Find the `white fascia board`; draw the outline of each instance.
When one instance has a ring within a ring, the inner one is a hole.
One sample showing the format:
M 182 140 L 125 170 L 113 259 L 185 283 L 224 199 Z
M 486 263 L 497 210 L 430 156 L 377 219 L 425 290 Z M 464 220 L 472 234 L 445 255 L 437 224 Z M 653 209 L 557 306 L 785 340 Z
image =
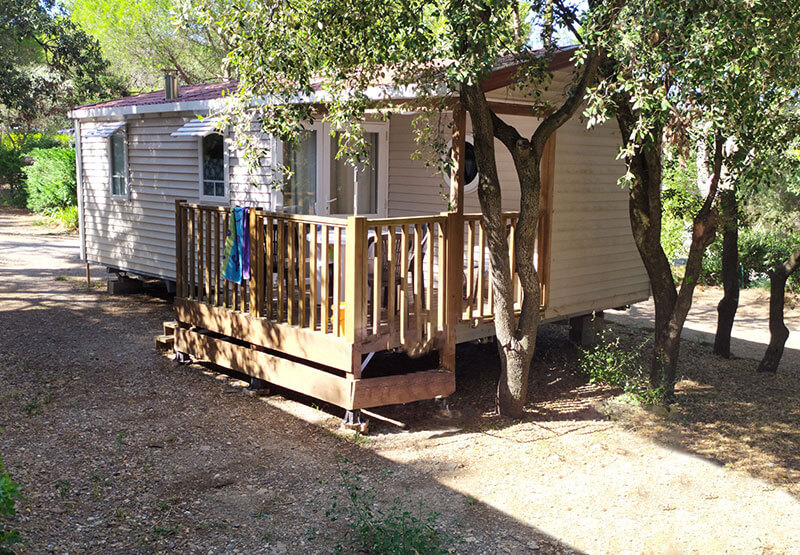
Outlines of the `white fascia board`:
M 166 103 L 103 108 L 82 108 L 68 112 L 68 117 L 75 119 L 79 119 L 103 117 L 132 116 L 131 115 L 158 113 L 181 112 L 185 111 L 194 112 L 205 112 L 223 106 L 222 99 L 214 99 L 212 100 L 206 100 L 186 102 Z

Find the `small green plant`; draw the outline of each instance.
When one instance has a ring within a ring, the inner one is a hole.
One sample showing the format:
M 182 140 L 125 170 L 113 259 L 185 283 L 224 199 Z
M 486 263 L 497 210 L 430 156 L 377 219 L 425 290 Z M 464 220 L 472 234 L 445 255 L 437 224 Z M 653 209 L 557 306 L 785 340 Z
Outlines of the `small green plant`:
M 440 514 L 433 511 L 426 511 L 421 500 L 417 504 L 414 512 L 406 508 L 401 498 L 395 498 L 388 510 L 377 508 L 374 494 L 368 489 L 362 487 L 361 478 L 342 467 L 349 461 L 345 460 L 337 462 L 341 485 L 345 493 L 344 504 L 340 506 L 338 496 L 334 495 L 332 505 L 326 512 L 326 517 L 333 522 L 337 521 L 343 512 L 348 525 L 346 539 L 354 550 L 386 555 L 445 554 L 453 552 L 459 540 L 437 528 L 436 524 Z M 345 546 L 337 545 L 337 551 L 342 552 Z
M 120 450 L 124 447 L 126 439 L 129 437 L 128 433 L 124 432 L 119 432 L 117 435 L 116 445 L 117 443 L 117 449 Z
M 70 491 L 71 485 L 68 480 L 59 480 L 55 482 L 55 487 L 58 494 L 61 499 L 65 499 L 68 495 Z
M 0 456 L 0 554 L 12 553 L 11 548 L 15 545 L 21 543 L 18 531 L 6 529 L 5 522 L 7 518 L 16 515 L 16 501 L 23 498 L 19 491 L 19 485 L 13 481 L 6 471 L 3 463 L 2 456 Z
M 468 505 L 472 506 L 477 504 L 478 500 L 474 497 L 472 495 L 466 494 L 465 497 L 465 501 Z
M 175 527 L 164 528 L 157 526 L 153 526 L 151 534 L 153 539 L 158 539 L 163 537 L 170 536 L 176 534 L 177 530 Z
M 68 281 L 69 278 L 65 275 L 59 275 L 54 278 L 56 282 L 57 281 L 64 282 Z
M 642 365 L 640 359 L 640 354 L 650 340 L 649 338 L 636 348 L 631 349 L 621 346 L 619 337 L 611 338 L 609 332 L 605 330 L 599 343 L 593 347 L 582 349 L 579 363 L 581 372 L 586 375 L 591 383 L 596 383 L 619 387 L 626 393 L 631 395 L 640 403 L 644 405 L 664 404 L 665 399 L 663 387 L 651 388 L 649 381 L 649 374 Z
M 37 400 L 32 400 L 27 403 L 24 408 L 24 412 L 29 416 L 31 416 L 35 414 L 39 414 L 41 412 L 41 408 Z

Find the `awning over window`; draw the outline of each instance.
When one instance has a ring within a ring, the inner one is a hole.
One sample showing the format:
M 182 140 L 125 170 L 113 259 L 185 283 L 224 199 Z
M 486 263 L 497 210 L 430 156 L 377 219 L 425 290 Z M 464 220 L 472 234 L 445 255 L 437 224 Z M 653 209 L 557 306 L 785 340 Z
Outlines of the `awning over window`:
M 126 121 L 115 121 L 111 122 L 100 122 L 94 125 L 84 136 L 84 138 L 108 138 L 125 125 Z
M 204 137 L 212 133 L 217 132 L 216 127 L 220 118 L 208 117 L 203 119 L 193 119 L 171 134 L 174 137 Z

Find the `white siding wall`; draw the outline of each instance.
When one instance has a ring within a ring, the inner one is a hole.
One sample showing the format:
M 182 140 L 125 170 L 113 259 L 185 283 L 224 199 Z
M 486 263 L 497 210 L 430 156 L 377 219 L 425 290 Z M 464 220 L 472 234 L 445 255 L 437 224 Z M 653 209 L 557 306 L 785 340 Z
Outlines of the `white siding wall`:
M 174 279 L 174 200 L 182 199 L 197 203 L 199 196 L 199 166 L 198 139 L 191 137 L 172 137 L 171 133 L 195 116 L 189 113 L 179 114 L 156 114 L 132 118 L 127 121 L 130 199 L 113 199 L 110 194 L 107 139 L 84 137 L 96 123 L 85 120 L 81 122 L 83 175 L 83 194 L 85 223 L 84 234 L 88 261 L 148 275 Z M 268 207 L 271 200 L 271 190 L 267 184 L 268 176 L 264 171 L 251 177 L 234 152 L 229 158 L 230 168 L 231 203 Z M 254 187 L 251 182 L 262 183 L 261 187 Z
M 637 302 L 649 298 L 649 282 L 631 234 L 628 211 L 628 192 L 618 185 L 618 179 L 624 172 L 624 164 L 616 158 L 619 146 L 618 130 L 613 122 L 588 132 L 579 118 L 574 118 L 557 131 L 555 165 L 550 303 L 545 318 L 553 319 Z M 422 160 L 409 160 L 410 154 L 416 150 L 412 126 L 413 116 L 394 116 L 390 121 L 389 216 L 424 215 L 446 210 L 446 201 L 441 195 L 449 191 L 441 175 L 426 167 Z M 497 165 L 503 193 L 504 210 L 517 210 L 519 206 L 519 184 L 510 154 L 501 143 L 495 142 Z M 515 116 L 502 116 L 524 135 L 531 136 L 539 120 Z M 569 72 L 558 73 L 549 96 L 555 100 L 569 79 Z M 465 212 L 479 212 L 477 192 L 465 195 Z M 509 100 L 522 97 L 519 93 L 502 90 L 493 94 L 493 98 Z M 467 132 L 472 132 L 469 120 Z

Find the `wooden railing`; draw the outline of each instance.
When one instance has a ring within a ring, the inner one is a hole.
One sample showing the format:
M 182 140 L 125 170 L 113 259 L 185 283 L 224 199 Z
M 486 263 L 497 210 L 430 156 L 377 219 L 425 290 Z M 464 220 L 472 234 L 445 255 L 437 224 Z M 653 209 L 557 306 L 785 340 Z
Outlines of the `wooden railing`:
M 491 262 L 480 214 L 463 215 L 464 237 L 462 264 L 458 264 L 458 251 L 449 248 L 449 230 L 458 229 L 454 214 L 418 217 L 373 219 L 362 217 L 337 218 L 270 213 L 255 209 L 249 210 L 250 277 L 238 284 L 225 279 L 225 239 L 231 216 L 229 208 L 177 202 L 176 207 L 176 296 L 275 322 L 336 337 L 365 346 L 365 351 L 401 347 L 413 353 L 439 347 L 448 330 L 448 273 L 456 272 L 458 277 L 450 276 L 449 287 L 459 287 L 453 325 L 460 322 L 475 326 L 493 321 L 495 302 L 491 280 Z M 509 236 L 509 258 L 514 268 L 514 233 L 519 213 L 510 212 L 503 215 Z M 539 244 L 542 232 L 538 233 L 534 262 L 541 272 L 547 260 Z M 521 310 L 522 294 L 518 276 L 514 275 L 514 309 Z M 448 266 L 448 253 L 455 253 L 454 263 Z
M 432 347 L 445 325 L 444 287 L 445 261 L 439 254 L 446 252 L 446 216 L 411 218 L 370 219 L 362 217 L 337 218 L 269 213 L 254 209 L 249 211 L 250 278 L 238 284 L 225 279 L 225 239 L 231 216 L 228 208 L 176 202 L 176 295 L 180 297 L 249 314 L 256 317 L 343 338 L 352 343 L 370 343 L 384 349 L 403 346 L 412 351 Z
M 493 320 L 495 309 L 494 291 L 491 282 L 491 262 L 486 235 L 480 214 L 465 214 L 463 218 L 464 222 L 464 290 L 461 320 L 475 325 Z M 510 267 L 515 269 L 515 252 L 514 237 L 519 216 L 519 212 L 504 212 L 503 217 L 508 236 L 509 257 Z M 540 225 L 536 236 L 534 248 L 534 265 L 540 272 L 547 264 L 546 251 L 541 246 L 542 235 Z M 518 273 L 514 270 L 513 279 L 513 299 L 515 312 L 520 312 L 522 305 L 523 295 Z M 540 305 L 545 306 L 545 281 L 540 278 Z

